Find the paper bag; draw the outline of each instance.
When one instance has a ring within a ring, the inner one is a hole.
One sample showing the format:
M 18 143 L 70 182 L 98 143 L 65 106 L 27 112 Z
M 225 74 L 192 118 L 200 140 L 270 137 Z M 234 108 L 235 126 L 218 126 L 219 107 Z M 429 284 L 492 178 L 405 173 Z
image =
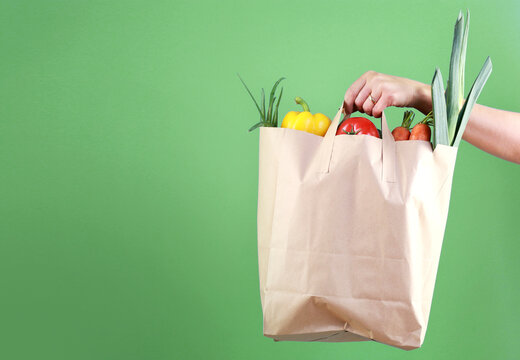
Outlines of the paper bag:
M 439 145 L 433 151 L 430 143 L 425 141 L 405 141 L 395 142 L 383 114 L 381 123 L 383 139 L 365 135 L 335 135 L 342 113 L 340 108 L 324 137 L 297 130 L 282 128 L 260 128 L 260 139 L 258 213 L 258 243 L 260 290 L 263 313 L 264 335 L 276 340 L 337 342 L 373 340 L 404 349 L 413 349 L 421 346 L 425 336 L 448 211 L 457 148 Z

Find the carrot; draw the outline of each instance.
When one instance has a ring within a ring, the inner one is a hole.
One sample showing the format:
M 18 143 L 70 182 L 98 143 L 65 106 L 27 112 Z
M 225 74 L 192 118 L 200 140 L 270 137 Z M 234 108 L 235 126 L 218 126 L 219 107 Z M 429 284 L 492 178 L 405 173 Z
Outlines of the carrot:
M 396 127 L 392 132 L 393 138 L 394 136 L 395 141 L 401 141 L 408 140 L 410 136 L 410 132 L 407 128 L 400 126 L 398 127 Z
M 430 125 L 434 125 L 433 124 L 432 118 L 433 120 L 432 112 L 430 112 L 423 120 L 415 125 L 412 130 L 410 135 L 409 140 L 417 140 L 430 141 L 431 137 L 431 132 Z
M 395 128 L 392 132 L 393 138 L 394 136 L 395 141 L 401 141 L 408 140 L 410 136 L 410 132 L 409 128 L 412 122 L 415 115 L 412 111 L 405 111 L 403 118 L 403 121 L 401 126 Z
M 430 141 L 431 137 L 431 130 L 429 126 L 423 123 L 418 123 L 413 127 L 409 140 L 421 140 Z

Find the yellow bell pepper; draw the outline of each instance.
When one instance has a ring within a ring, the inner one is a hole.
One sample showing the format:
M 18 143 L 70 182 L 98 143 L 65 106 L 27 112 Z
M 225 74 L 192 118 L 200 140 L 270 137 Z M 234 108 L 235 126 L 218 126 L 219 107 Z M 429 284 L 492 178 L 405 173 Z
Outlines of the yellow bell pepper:
M 307 103 L 300 97 L 295 98 L 296 103 L 301 105 L 304 111 L 300 112 L 295 111 L 291 111 L 287 113 L 282 122 L 281 127 L 305 131 L 320 136 L 324 136 L 331 122 L 331 120 L 325 115 L 320 113 L 312 114 Z

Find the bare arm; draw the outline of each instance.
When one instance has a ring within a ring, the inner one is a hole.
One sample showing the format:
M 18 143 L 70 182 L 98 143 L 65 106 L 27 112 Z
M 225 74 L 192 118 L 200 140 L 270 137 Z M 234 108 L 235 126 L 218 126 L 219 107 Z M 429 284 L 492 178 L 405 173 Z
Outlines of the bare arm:
M 481 149 L 493 155 L 506 160 L 520 164 L 520 113 L 510 112 L 476 104 L 471 112 L 470 119 L 463 135 L 464 140 Z
M 370 71 L 362 75 L 347 91 L 345 98 L 345 109 L 349 112 L 360 111 L 379 118 L 385 108 L 389 106 L 406 107 L 413 107 L 426 114 L 432 110 L 431 89 L 429 85 L 412 80 Z M 513 112 L 496 109 L 482 105 L 476 104 L 471 113 L 469 121 L 463 136 L 464 140 L 481 149 L 497 157 L 520 164 L 520 113 Z M 375 100 L 374 104 L 369 98 L 369 94 Z

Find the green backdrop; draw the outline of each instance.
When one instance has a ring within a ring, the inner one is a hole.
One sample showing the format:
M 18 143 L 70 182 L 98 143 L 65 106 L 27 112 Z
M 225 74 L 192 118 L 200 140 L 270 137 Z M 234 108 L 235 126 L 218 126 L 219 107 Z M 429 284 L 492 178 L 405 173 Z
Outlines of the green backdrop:
M 280 115 L 295 107 L 290 98 L 301 94 L 318 111 L 332 117 L 348 86 L 365 71 L 374 70 L 429 82 L 437 65 L 447 74 L 454 22 L 460 9 L 470 8 L 471 14 L 467 69 L 467 89 L 489 54 L 495 68 L 478 102 L 495 107 L 520 112 L 518 100 L 520 41 L 519 1 L 261 1 L 37 1 L 7 0 L 0 2 L 0 359 L 32 359 L 125 359 L 511 359 L 520 357 L 518 343 L 520 252 L 518 226 L 520 168 L 463 143 L 458 154 L 449 215 L 427 335 L 422 349 L 407 352 L 377 343 L 277 343 L 263 337 L 257 266 L 256 218 L 258 163 L 258 132 L 246 132 L 259 116 L 236 74 L 240 73 L 257 96 L 261 87 L 269 88 L 278 77 L 286 76 Z M 390 121 L 398 123 L 403 110 L 389 109 Z

